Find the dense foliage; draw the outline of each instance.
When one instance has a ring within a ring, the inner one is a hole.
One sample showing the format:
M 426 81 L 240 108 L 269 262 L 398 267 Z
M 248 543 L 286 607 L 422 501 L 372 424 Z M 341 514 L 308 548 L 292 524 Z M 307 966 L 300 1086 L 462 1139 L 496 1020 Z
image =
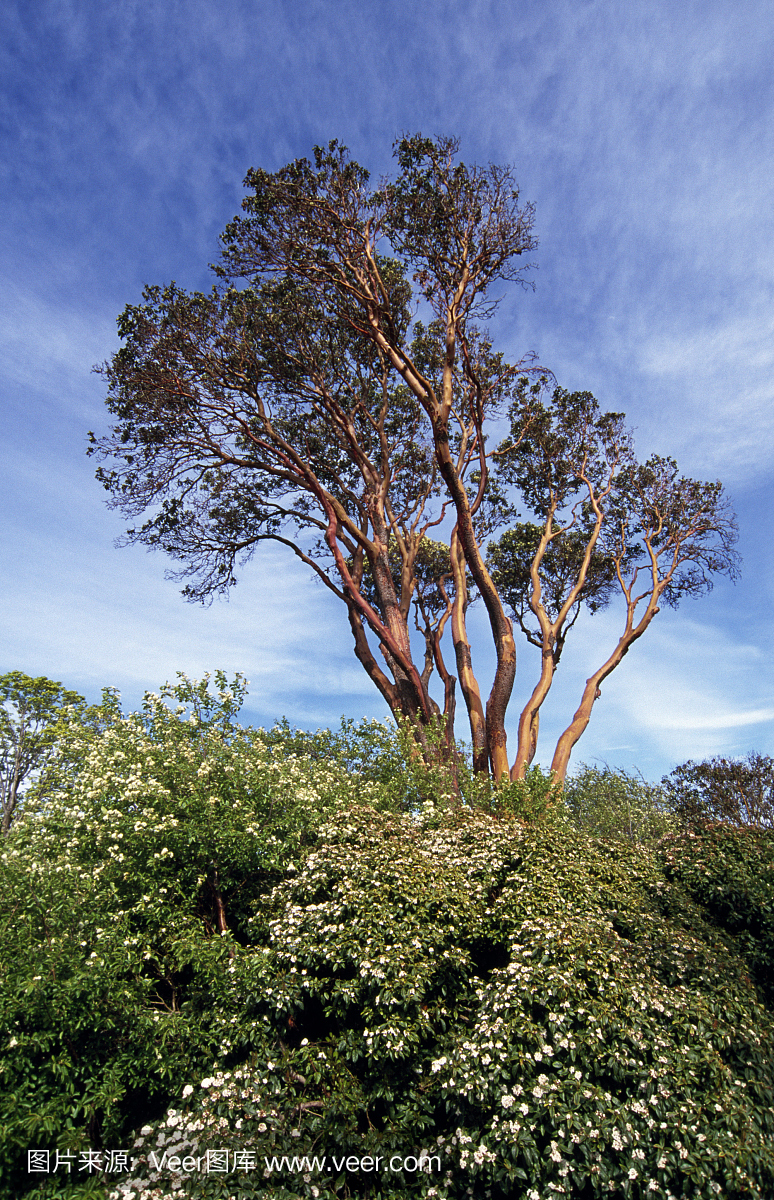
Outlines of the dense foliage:
M 640 775 L 612 769 L 608 766 L 593 766 L 583 765 L 574 777 L 567 781 L 563 795 L 570 819 L 577 828 L 591 835 L 606 838 L 624 838 L 639 844 L 653 844 L 677 828 L 675 816 L 661 787 L 648 783 Z
M 647 800 L 628 778 L 629 815 L 614 825 L 615 780 L 585 775 L 567 804 L 538 776 L 495 792 L 462 777 L 460 802 L 440 771 L 428 771 L 394 733 L 377 724 L 348 725 L 337 735 L 243 729 L 235 723 L 242 685 L 217 676 L 214 687 L 187 683 L 148 698 L 142 713 L 123 716 L 114 701 L 87 729 L 75 724 L 63 736 L 58 774 L 49 773 L 39 807 L 28 805 L 8 836 L 2 855 L 0 1193 L 3 1197 L 91 1196 L 155 1200 L 174 1196 L 295 1198 L 504 1197 L 765 1197 L 774 1194 L 774 1027 L 767 981 L 773 945 L 774 837 L 770 831 L 710 828 L 698 836 L 631 817 Z M 87 1149 L 128 1153 L 130 1170 L 89 1171 Z M 49 1171 L 28 1172 L 28 1149 L 49 1150 Z

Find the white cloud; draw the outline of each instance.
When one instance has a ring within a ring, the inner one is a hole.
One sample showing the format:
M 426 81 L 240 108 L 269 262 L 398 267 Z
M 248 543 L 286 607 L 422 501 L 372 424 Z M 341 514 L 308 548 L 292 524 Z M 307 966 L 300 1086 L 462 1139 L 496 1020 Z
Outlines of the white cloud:
M 749 748 L 749 737 L 771 739 L 774 716 L 774 690 L 771 685 L 772 654 L 716 625 L 702 623 L 685 615 L 668 614 L 662 623 L 660 614 L 639 644 L 634 646 L 625 662 L 603 688 L 605 709 L 616 709 L 615 724 L 639 730 L 639 741 L 647 739 L 662 753 L 677 761 L 725 751 L 736 752 Z
M 774 314 L 759 312 L 747 318 L 735 317 L 720 325 L 691 332 L 686 330 L 681 337 L 662 337 L 647 344 L 640 350 L 640 359 L 643 369 L 655 375 L 701 377 L 703 382 L 732 369 L 736 372 L 765 371 L 770 378 L 774 363 Z
M 723 711 L 719 713 L 689 716 L 681 714 L 675 715 L 663 714 L 658 724 L 660 728 L 685 730 L 727 730 L 754 725 L 758 725 L 774 721 L 774 708 L 765 708 L 742 712 L 733 712 Z

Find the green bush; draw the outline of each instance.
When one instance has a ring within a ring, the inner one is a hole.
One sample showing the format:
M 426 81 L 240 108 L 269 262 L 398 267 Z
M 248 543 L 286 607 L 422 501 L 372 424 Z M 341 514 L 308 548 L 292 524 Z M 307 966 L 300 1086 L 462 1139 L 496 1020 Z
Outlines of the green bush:
M 216 693 L 187 681 L 147 699 L 142 713 L 123 717 L 113 695 L 89 724 L 62 730 L 58 768 L 49 766 L 36 799 L 9 834 L 2 857 L 2 900 L 0 1018 L 8 1051 L 2 1062 L 0 1185 L 9 1197 L 21 1196 L 31 1180 L 19 1174 L 18 1153 L 40 1146 L 71 1148 L 113 1144 L 151 1114 L 163 1112 L 172 1093 L 194 1068 L 202 1070 L 225 1045 L 216 999 L 224 962 L 231 959 L 259 899 L 303 859 L 328 808 L 347 799 L 375 800 L 368 786 L 332 762 L 323 765 L 292 754 L 269 753 L 260 734 L 235 724 L 244 684 L 238 678 L 230 689 L 219 675 Z
M 432 803 L 432 770 L 402 756 L 398 736 L 368 724 L 334 735 L 242 730 L 233 723 L 240 692 L 217 677 L 217 694 L 187 682 L 147 701 L 144 713 L 97 723 L 63 752 L 62 786 L 13 828 L 3 855 L 0 1011 L 2 1195 L 9 1198 L 67 1196 L 162 1200 L 180 1196 L 293 1198 L 514 1197 L 768 1197 L 774 1194 L 774 1022 L 756 989 L 751 955 L 764 967 L 771 943 L 720 919 L 700 864 L 716 852 L 732 862 L 731 844 L 677 836 L 654 847 L 623 837 L 597 838 L 573 827 L 542 776 L 517 792 L 452 795 Z M 86 1173 L 27 1174 L 27 1148 L 126 1150 L 135 1161 L 127 1174 Z M 225 1147 L 244 1169 L 224 1173 L 157 1169 L 164 1154 L 213 1159 Z M 772 860 L 771 834 L 761 834 L 754 883 Z M 381 746 L 392 766 L 380 777 Z
M 742 954 L 762 998 L 770 1009 L 774 1009 L 774 833 L 750 827 L 729 827 L 718 823 L 704 826 L 695 833 L 665 839 L 660 848 L 660 856 L 665 865 L 667 877 L 683 884 L 711 921 L 732 936 L 735 949 Z
M 692 827 L 708 821 L 720 821 L 731 824 L 756 826 L 770 829 L 774 828 L 774 759 L 751 751 L 745 758 L 730 759 L 717 757 L 701 762 L 689 761 L 677 767 L 661 781 L 670 807 L 682 824 Z
M 563 795 L 569 817 L 576 828 L 593 836 L 623 838 L 636 842 L 652 844 L 678 827 L 670 810 L 663 789 L 644 780 L 640 775 L 612 769 L 608 766 L 596 767 L 583 764 L 576 775 L 566 781 Z

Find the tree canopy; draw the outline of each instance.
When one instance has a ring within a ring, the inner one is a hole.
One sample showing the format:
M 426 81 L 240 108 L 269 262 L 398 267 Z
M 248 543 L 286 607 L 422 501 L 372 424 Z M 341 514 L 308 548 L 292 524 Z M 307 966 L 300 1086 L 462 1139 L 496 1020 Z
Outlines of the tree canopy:
M 554 770 L 563 778 L 573 746 L 586 727 L 601 683 L 646 629 L 660 606 L 710 587 L 713 574 L 736 572 L 734 521 L 720 486 L 684 479 L 670 459 L 637 460 L 621 414 L 603 412 L 590 392 L 567 393 L 529 356 L 511 364 L 494 348 L 485 327 L 505 285 L 528 285 L 530 264 L 522 259 L 536 247 L 533 206 L 522 203 L 511 167 L 464 165 L 454 139 L 415 136 L 396 143 L 397 174 L 374 189 L 367 173 L 336 141 L 274 172 L 250 170 L 243 210 L 225 229 L 211 292 L 189 294 L 175 284 L 152 287 L 118 319 L 123 345 L 104 368 L 114 429 L 91 441 L 111 503 L 134 521 L 124 540 L 161 548 L 176 560 L 187 598 L 204 601 L 234 585 L 239 570 L 266 540 L 282 544 L 308 567 L 346 609 L 356 655 L 395 715 L 410 722 L 427 752 L 427 729 L 443 717 L 451 753 L 457 682 L 467 709 L 475 767 L 502 779 L 523 777 L 535 751 L 539 711 L 581 605 L 593 612 L 619 595 L 626 611 L 621 639 L 589 682 L 554 755 Z M 520 720 L 516 758 L 508 759 L 505 722 L 517 667 L 512 617 L 541 653 L 540 677 Z M 485 605 L 497 666 L 486 702 L 475 670 L 465 614 L 474 594 Z M 441 641 L 450 633 L 457 675 L 444 660 Z M 419 656 L 412 642 L 412 620 L 422 640 Z M 433 675 L 443 683 L 443 698 L 432 695 Z M 527 506 L 529 521 L 519 522 L 518 504 Z

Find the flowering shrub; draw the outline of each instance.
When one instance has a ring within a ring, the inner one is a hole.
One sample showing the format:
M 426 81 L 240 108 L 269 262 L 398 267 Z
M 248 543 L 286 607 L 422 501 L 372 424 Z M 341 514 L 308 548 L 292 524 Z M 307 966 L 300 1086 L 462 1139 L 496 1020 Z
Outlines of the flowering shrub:
M 164 1200 L 184 1196 L 399 1200 L 407 1196 L 544 1200 L 550 1197 L 768 1197 L 774 1194 L 774 1023 L 747 970 L 750 946 L 721 925 L 691 876 L 694 838 L 646 847 L 626 840 L 596 840 L 570 826 L 555 803 L 532 824 L 451 803 L 403 812 L 393 780 L 380 783 L 363 729 L 364 754 L 344 771 L 339 753 L 282 753 L 281 735 L 239 730 L 215 705 L 192 720 L 183 684 L 180 713 L 151 697 L 144 715 L 117 719 L 85 742 L 63 788 L 12 833 L 4 856 L 2 958 L 7 970 L 1 992 L 3 1196 L 97 1195 L 115 1200 Z M 27 1147 L 129 1147 L 136 1161 L 128 1174 L 93 1179 L 26 1175 Z M 228 1171 L 182 1168 L 183 1161 L 221 1163 L 226 1151 Z
M 30 1179 L 7 1173 L 16 1156 L 35 1146 L 113 1144 L 150 1114 L 165 1110 L 170 1091 L 229 1047 L 217 1008 L 218 987 L 257 900 L 302 859 L 327 808 L 369 789 L 335 765 L 267 751 L 260 733 L 234 724 L 243 681 L 217 678 L 217 692 L 186 682 L 147 698 L 142 712 L 123 717 L 113 697 L 89 723 L 62 734 L 59 772 L 50 768 L 41 786 L 46 792 L 37 809 L 31 803 L 4 845 L 2 880 L 0 1043 L 9 1049 L 2 1060 L 0 1194 L 20 1195 Z

